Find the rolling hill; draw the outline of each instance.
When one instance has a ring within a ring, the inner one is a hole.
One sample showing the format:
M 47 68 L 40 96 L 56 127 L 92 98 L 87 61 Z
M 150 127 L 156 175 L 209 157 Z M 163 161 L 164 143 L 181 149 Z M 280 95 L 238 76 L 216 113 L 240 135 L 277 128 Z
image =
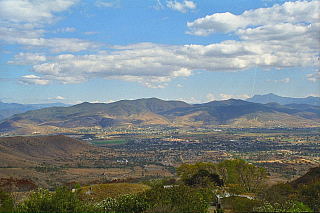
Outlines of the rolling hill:
M 6 167 L 8 166 L 13 167 L 15 166 L 22 167 L 26 166 L 27 167 L 39 165 L 45 161 L 50 162 L 54 164 L 62 164 L 58 159 L 64 159 L 68 158 L 73 157 L 80 154 L 81 152 L 89 150 L 97 149 L 96 147 L 85 142 L 68 137 L 60 135 L 54 136 L 32 137 L 24 137 L 20 136 L 14 137 L 0 137 L 0 167 Z
M 0 131 L 5 131 L 20 130 L 23 135 L 23 130 L 27 130 L 25 134 L 36 131 L 41 132 L 45 129 L 52 129 L 61 128 L 68 129 L 73 128 L 94 127 L 101 128 L 123 126 L 134 126 L 145 127 L 154 125 L 194 127 L 211 126 L 242 127 L 289 127 L 311 127 L 320 126 L 320 109 L 319 105 L 297 104 L 282 105 L 275 103 L 262 104 L 239 100 L 232 99 L 224 101 L 213 101 L 208 103 L 191 105 L 181 101 L 166 101 L 154 98 L 149 99 L 125 100 L 107 104 L 101 103 L 84 103 L 68 107 L 53 107 L 30 111 L 15 115 L 0 122 Z

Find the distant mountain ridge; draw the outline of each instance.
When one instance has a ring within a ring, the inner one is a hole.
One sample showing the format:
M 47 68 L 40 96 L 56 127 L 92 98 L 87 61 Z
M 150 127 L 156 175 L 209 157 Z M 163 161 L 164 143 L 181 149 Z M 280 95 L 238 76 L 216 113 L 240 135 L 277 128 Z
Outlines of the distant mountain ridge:
M 272 93 L 268 93 L 270 94 L 262 95 L 255 95 L 251 98 L 246 99 L 246 101 L 248 101 L 256 103 L 265 104 L 273 102 L 277 103 L 281 105 L 294 104 L 304 104 L 320 106 L 320 97 L 315 97 L 311 96 L 304 98 L 298 98 L 284 97 L 276 95 Z
M 43 108 L 52 107 L 54 106 L 59 107 L 57 106 L 63 107 L 65 107 L 70 106 L 62 103 L 57 103 L 39 104 L 27 104 L 9 103 L 4 103 L 0 101 L 0 120 L 11 116 L 15 114 L 22 113 L 31 110 L 35 110 Z
M 15 115 L 0 122 L 0 131 L 8 131 L 17 130 L 16 134 L 25 134 L 35 132 L 44 132 L 52 134 L 53 129 L 66 128 L 66 129 L 75 128 L 95 127 L 99 128 L 137 126 L 142 128 L 154 125 L 184 127 L 205 127 L 205 126 L 242 128 L 261 127 L 265 128 L 284 127 L 320 127 L 320 106 L 304 104 L 291 104 L 286 106 L 278 104 L 274 102 L 266 104 L 255 103 L 247 101 L 233 99 L 221 101 L 213 101 L 208 103 L 191 105 L 182 101 L 166 101 L 155 98 L 147 98 L 149 99 L 124 100 L 107 104 L 101 103 L 89 103 L 87 102 L 68 107 L 53 107 L 30 111 Z

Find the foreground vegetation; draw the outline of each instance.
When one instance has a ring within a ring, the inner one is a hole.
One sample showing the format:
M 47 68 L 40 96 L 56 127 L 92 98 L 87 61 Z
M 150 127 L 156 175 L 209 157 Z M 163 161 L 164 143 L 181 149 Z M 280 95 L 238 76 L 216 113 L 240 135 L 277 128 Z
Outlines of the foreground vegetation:
M 208 212 L 210 202 L 217 205 L 221 203 L 216 203 L 217 198 L 221 198 L 222 208 L 236 212 L 305 212 L 320 211 L 320 167 L 313 169 L 311 173 L 307 174 L 305 179 L 300 179 L 294 182 L 276 184 L 269 186 L 265 184 L 268 177 L 265 168 L 257 167 L 241 159 L 223 161 L 217 164 L 197 162 L 196 164 L 184 164 L 177 169 L 177 175 L 181 179 L 159 179 L 147 181 L 140 183 L 108 183 L 82 187 L 76 183 L 67 186 L 57 187 L 54 192 L 40 188 L 36 189 L 32 180 L 22 180 L 11 178 L 2 178 L 0 184 L 1 188 L 0 197 L 0 212 L 6 212 Z

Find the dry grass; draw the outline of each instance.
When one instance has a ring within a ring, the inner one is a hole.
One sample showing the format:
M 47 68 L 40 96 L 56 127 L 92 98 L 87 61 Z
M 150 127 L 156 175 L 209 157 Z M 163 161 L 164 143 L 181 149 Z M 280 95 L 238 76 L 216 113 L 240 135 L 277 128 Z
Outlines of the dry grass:
M 143 184 L 127 183 L 111 183 L 109 184 L 100 184 L 91 186 L 81 187 L 77 192 L 80 196 L 82 200 L 89 201 L 98 202 L 103 200 L 107 198 L 108 197 L 112 197 L 114 198 L 124 194 L 134 194 L 142 192 L 151 188 L 148 186 Z M 91 193 L 87 193 L 90 191 L 91 189 Z

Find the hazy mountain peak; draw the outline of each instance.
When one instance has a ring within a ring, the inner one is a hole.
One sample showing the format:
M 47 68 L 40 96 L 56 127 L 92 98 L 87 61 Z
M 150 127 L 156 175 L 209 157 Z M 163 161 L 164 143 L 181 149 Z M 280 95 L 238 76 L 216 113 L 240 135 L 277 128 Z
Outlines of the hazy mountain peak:
M 273 102 L 277 103 L 281 105 L 292 104 L 303 104 L 316 105 L 320 105 L 320 97 L 315 97 L 311 96 L 304 98 L 298 98 L 284 97 L 276 95 L 272 93 L 268 93 L 270 94 L 262 95 L 255 95 L 251 98 L 245 100 L 251 102 L 265 104 Z

